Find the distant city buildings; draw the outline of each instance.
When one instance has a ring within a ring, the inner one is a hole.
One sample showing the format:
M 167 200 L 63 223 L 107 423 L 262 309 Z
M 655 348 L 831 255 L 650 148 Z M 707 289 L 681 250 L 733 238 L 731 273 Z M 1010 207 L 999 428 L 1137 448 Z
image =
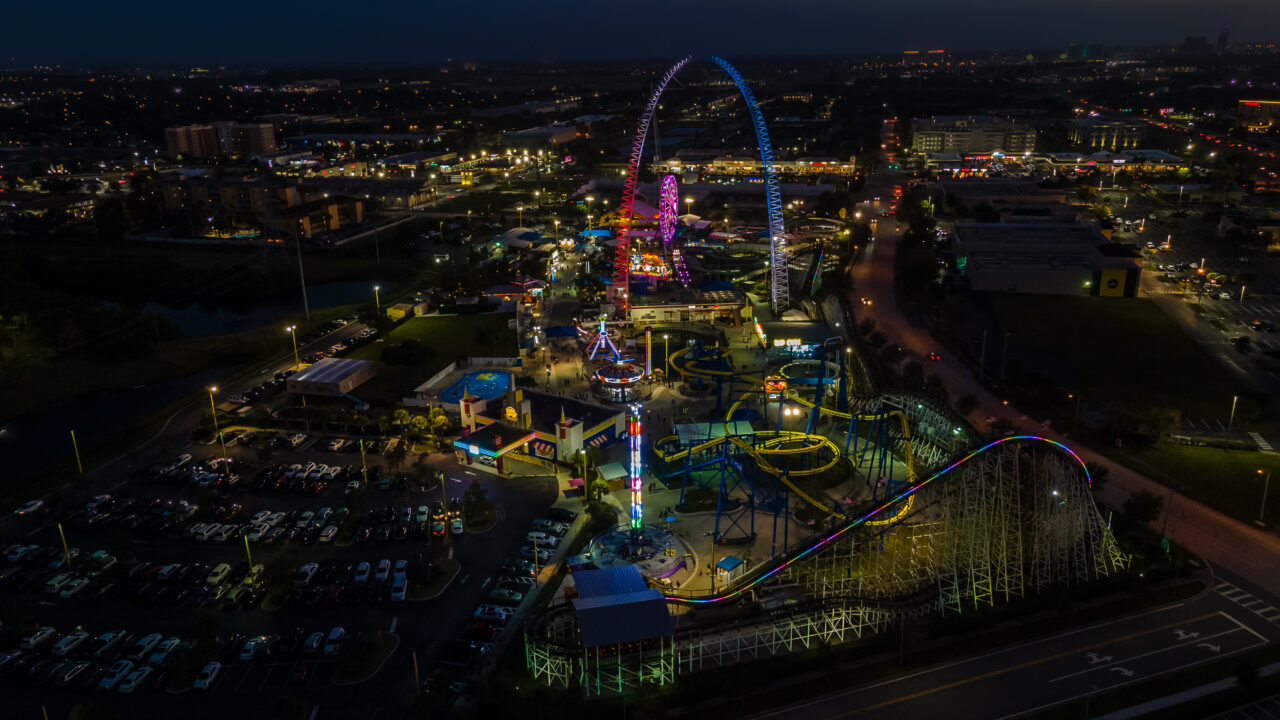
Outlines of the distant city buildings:
M 209 124 L 197 124 L 164 128 L 167 153 L 170 157 L 180 157 L 204 159 L 225 155 L 249 155 L 276 152 L 275 126 L 271 123 L 248 123 L 218 122 Z
M 1036 144 L 1036 131 L 1027 125 L 1007 119 L 965 116 L 936 116 L 928 118 L 916 118 L 911 121 L 911 152 L 916 155 L 924 155 L 928 153 L 989 153 L 1020 154 L 1034 151 Z
M 1280 126 L 1280 100 L 1265 100 L 1243 99 L 1238 102 L 1236 112 L 1236 121 L 1238 126 L 1253 132 L 1269 132 Z
M 1068 140 L 1075 145 L 1092 149 L 1116 152 L 1139 148 L 1145 136 L 1146 126 L 1140 123 L 1089 117 L 1076 119 L 1071 125 L 1068 132 Z
M 530 150 L 547 149 L 573 141 L 578 138 L 578 129 L 574 126 L 549 126 L 528 128 L 523 130 L 504 133 L 502 139 L 503 147 L 515 150 Z

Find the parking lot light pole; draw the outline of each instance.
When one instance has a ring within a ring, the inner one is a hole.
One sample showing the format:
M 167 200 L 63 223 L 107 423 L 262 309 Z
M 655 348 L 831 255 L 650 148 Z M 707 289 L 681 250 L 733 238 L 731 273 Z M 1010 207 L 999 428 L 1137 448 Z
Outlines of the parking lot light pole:
M 418 662 L 416 652 L 415 650 L 411 655 L 413 662 L 415 692 L 419 695 L 421 694 L 421 687 Z
M 364 485 L 367 485 L 367 467 L 365 457 L 365 449 L 363 439 L 362 437 L 359 441 L 359 446 L 361 455 L 362 473 L 362 477 Z
M 225 444 L 222 433 L 219 429 L 216 417 L 216 408 L 213 395 L 217 390 L 217 386 L 209 386 L 209 396 L 212 416 L 215 433 L 218 437 L 221 448 L 224 466 L 224 470 L 229 471 L 229 458 L 226 453 Z
M 379 294 L 380 286 L 374 284 L 373 289 L 375 297 L 375 310 L 380 313 L 380 298 Z
M 252 570 L 253 564 L 252 559 L 247 532 L 243 535 L 243 539 L 249 568 Z
M 75 431 L 71 429 L 70 434 L 73 447 L 73 451 L 75 458 L 79 474 L 83 476 L 84 473 L 81 458 L 78 449 L 78 445 L 75 436 Z
M 62 544 L 64 551 L 64 556 L 68 571 L 71 571 L 71 559 L 62 524 L 58 523 L 57 525 Z
M 293 351 L 295 358 L 295 367 L 298 368 L 301 366 L 296 337 L 296 325 L 288 325 L 285 329 L 290 335 L 292 339 Z

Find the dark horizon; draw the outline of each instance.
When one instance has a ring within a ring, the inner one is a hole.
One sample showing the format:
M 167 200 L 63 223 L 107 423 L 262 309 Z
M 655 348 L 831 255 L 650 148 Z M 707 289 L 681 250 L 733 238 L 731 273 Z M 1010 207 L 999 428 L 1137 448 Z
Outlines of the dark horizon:
M 11 10 L 3 60 L 10 66 L 54 65 L 103 67 L 197 65 L 228 66 L 434 64 L 450 58 L 478 62 L 567 62 L 606 59 L 649 60 L 683 55 L 689 49 L 735 57 L 814 57 L 894 54 L 906 49 L 944 48 L 961 54 L 1024 47 L 1064 49 L 1068 43 L 1097 43 L 1107 46 L 1176 46 L 1186 37 L 1205 36 L 1212 45 L 1222 27 L 1230 27 L 1233 43 L 1258 42 L 1280 25 L 1280 3 L 1257 0 L 1222 0 L 1209 13 L 1195 0 L 1130 0 L 1122 7 L 1099 0 L 1082 0 L 1067 7 L 1051 8 L 1002 0 L 986 0 L 960 6 L 935 0 L 920 0 L 908 15 L 897 7 L 856 8 L 824 0 L 808 0 L 779 7 L 754 0 L 732 3 L 716 0 L 691 8 L 663 1 L 641 10 L 619 5 L 589 15 L 571 3 L 541 3 L 533 13 L 527 3 L 497 0 L 479 26 L 463 6 L 447 6 L 432 14 L 395 0 L 371 0 L 353 17 L 341 3 L 320 0 L 301 11 L 291 7 L 223 3 L 211 14 L 196 6 L 179 7 L 144 0 L 125 15 L 118 7 L 86 3 L 69 14 L 64 6 L 25 4 Z

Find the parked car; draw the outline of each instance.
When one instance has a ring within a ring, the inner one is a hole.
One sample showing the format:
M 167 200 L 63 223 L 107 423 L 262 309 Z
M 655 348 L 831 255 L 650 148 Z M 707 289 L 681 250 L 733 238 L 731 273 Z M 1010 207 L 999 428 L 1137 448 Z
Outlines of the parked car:
M 227 563 L 221 563 L 214 567 L 206 578 L 206 584 L 215 585 L 224 581 L 231 571 L 231 566 Z
M 117 661 L 111 665 L 99 680 L 98 685 L 99 689 L 111 691 L 133 671 L 134 665 L 131 661 L 122 659 Z
M 132 693 L 144 687 L 146 682 L 153 672 L 153 668 L 149 666 L 143 666 L 134 670 L 121 682 L 117 688 L 118 692 L 126 694 Z
M 198 690 L 207 690 L 211 688 L 221 671 L 222 665 L 214 660 L 205 665 L 198 675 L 194 683 L 194 688 Z
M 331 630 L 326 639 L 323 650 L 323 654 L 327 656 L 336 656 L 340 649 L 345 633 L 344 628 L 335 626 Z
M 83 631 L 78 630 L 65 636 L 56 643 L 52 651 L 53 656 L 63 657 L 69 654 L 86 641 L 89 637 L 88 633 Z

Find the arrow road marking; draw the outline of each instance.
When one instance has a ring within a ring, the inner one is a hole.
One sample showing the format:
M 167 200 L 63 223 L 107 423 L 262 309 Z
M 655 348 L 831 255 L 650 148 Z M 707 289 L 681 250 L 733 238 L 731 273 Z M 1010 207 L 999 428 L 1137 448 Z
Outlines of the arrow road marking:
M 459 584 L 464 584 L 469 580 L 470 576 L 468 572 L 459 582 Z
M 1207 649 L 1210 651 L 1216 653 L 1220 652 L 1221 648 L 1219 646 L 1208 643 L 1201 643 L 1196 646 L 1198 647 Z
M 1093 652 L 1089 652 L 1087 656 L 1091 665 L 1104 662 L 1109 662 L 1114 658 L 1111 655 L 1101 656 Z
M 1199 632 L 1192 632 L 1188 633 L 1180 628 L 1175 628 L 1174 633 L 1177 640 L 1181 641 L 1198 638 L 1200 634 Z
M 398 616 L 392 618 L 389 629 L 389 632 L 394 633 L 396 629 L 398 622 Z
M 1111 671 L 1115 671 L 1126 677 L 1133 677 L 1134 672 L 1125 668 L 1119 666 L 1110 668 Z

